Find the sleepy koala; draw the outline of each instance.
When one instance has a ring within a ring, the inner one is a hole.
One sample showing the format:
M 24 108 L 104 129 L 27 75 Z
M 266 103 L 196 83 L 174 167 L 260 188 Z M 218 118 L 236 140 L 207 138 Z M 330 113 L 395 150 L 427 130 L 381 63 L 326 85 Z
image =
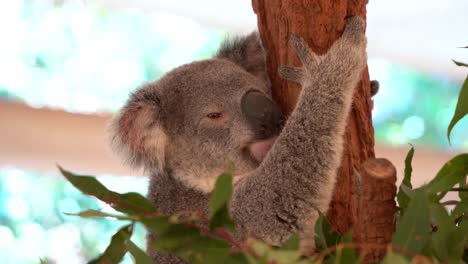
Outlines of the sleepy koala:
M 265 56 L 258 36 L 254 34 L 225 44 L 214 58 L 183 65 L 168 73 L 159 80 L 145 85 L 136 91 L 113 121 L 111 132 L 113 146 L 134 167 L 143 166 L 151 175 L 148 195 L 162 213 L 171 214 L 181 211 L 200 211 L 208 215 L 209 196 L 219 175 L 225 171 L 229 163 L 233 165 L 234 191 L 230 206 L 230 212 L 237 225 L 234 236 L 241 241 L 248 233 L 276 246 L 295 232 L 300 232 L 304 239 L 313 240 L 313 225 L 317 217 L 316 209 L 326 212 L 331 198 L 342 153 L 342 138 L 355 87 L 366 64 L 366 43 L 363 20 L 357 17 L 347 19 L 345 31 L 325 55 L 319 56 L 313 53 L 302 40 L 292 36 L 291 42 L 303 64 L 302 68 L 285 66 L 278 69 L 281 77 L 302 84 L 302 90 L 295 109 L 286 121 L 272 99 L 265 67 Z M 149 252 L 158 263 L 185 263 L 176 257 Z

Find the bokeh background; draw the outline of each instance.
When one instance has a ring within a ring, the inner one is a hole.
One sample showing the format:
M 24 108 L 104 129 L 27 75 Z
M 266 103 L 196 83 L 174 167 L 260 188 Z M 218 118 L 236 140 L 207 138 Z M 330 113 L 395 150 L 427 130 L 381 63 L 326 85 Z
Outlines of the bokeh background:
M 103 251 L 111 236 L 122 223 L 114 221 L 86 219 L 65 215 L 88 209 L 112 210 L 103 204 L 83 195 L 60 177 L 55 166 L 59 164 L 73 171 L 97 175 L 110 189 L 121 192 L 136 191 L 145 194 L 147 182 L 141 171 L 133 171 L 121 165 L 106 146 L 106 121 L 123 104 L 129 93 L 145 82 L 156 79 L 169 70 L 184 63 L 210 57 L 227 36 L 255 31 L 256 19 L 248 1 L 221 1 L 213 0 L 191 1 L 150 0 L 59 1 L 9 0 L 0 2 L 0 263 L 39 263 L 41 258 L 56 263 L 82 263 Z M 464 0 L 432 1 L 415 0 L 410 2 L 397 0 L 390 3 L 371 1 L 368 6 L 369 67 L 371 78 L 379 80 L 381 87 L 374 99 L 373 116 L 378 155 L 393 160 L 401 174 L 404 157 L 411 143 L 416 147 L 415 166 L 416 183 L 420 184 L 433 176 L 444 162 L 457 153 L 468 149 L 468 121 L 463 119 L 453 131 L 451 145 L 447 142 L 446 129 L 454 111 L 458 92 L 467 73 L 452 63 L 451 58 L 468 62 L 468 51 L 456 48 L 468 45 L 468 33 L 462 12 L 468 10 L 468 4 Z M 140 226 L 133 240 L 140 245 L 144 245 L 144 230 Z

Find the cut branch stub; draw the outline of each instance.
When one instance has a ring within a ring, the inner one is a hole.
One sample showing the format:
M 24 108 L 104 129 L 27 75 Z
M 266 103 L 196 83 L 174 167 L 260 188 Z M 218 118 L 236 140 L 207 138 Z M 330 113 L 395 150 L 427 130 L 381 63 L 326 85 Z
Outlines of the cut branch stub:
M 386 159 L 379 158 L 377 159 L 370 159 L 363 163 L 359 171 L 360 178 L 359 183 L 356 193 L 357 193 L 358 205 L 356 214 L 357 218 L 353 228 L 354 238 L 354 242 L 363 245 L 359 249 L 362 263 L 375 263 L 381 261 L 386 253 L 386 246 L 391 243 L 395 222 L 396 205 L 395 201 L 396 189 L 396 170 L 392 163 Z

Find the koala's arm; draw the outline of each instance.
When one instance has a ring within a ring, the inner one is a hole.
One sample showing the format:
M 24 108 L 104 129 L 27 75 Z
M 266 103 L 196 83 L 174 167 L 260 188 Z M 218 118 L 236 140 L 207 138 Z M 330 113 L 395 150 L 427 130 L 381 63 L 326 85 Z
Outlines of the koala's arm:
M 285 240 L 294 232 L 309 233 L 316 219 L 316 209 L 326 212 L 331 199 L 336 178 L 336 172 L 341 160 L 343 137 L 347 117 L 349 113 L 354 90 L 366 64 L 366 39 L 364 35 L 364 21 L 356 16 L 347 20 L 345 31 L 324 56 L 318 56 L 312 52 L 302 40 L 292 36 L 291 42 L 303 64 L 303 67 L 280 67 L 280 73 L 282 77 L 302 84 L 302 90 L 296 107 L 274 145 L 257 170 L 238 181 L 235 186 L 231 207 L 231 212 L 242 232 L 250 231 L 256 236 L 272 244 L 277 244 Z

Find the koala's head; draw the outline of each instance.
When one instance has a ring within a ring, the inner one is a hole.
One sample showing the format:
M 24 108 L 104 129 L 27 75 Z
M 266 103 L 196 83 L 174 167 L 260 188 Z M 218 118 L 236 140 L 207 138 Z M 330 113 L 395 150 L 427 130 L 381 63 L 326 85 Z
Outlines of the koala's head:
M 168 73 L 159 80 L 145 85 L 134 92 L 120 113 L 114 118 L 111 129 L 112 146 L 122 154 L 130 164 L 136 167 L 142 166 L 149 171 L 166 171 L 188 187 L 204 192 L 210 192 L 218 176 L 225 171 L 228 165 L 232 165 L 235 179 L 255 169 L 266 154 L 279 130 L 283 118 L 279 109 L 272 99 L 265 67 L 265 56 L 257 34 L 252 34 L 244 38 L 241 38 L 225 43 L 214 58 L 183 65 Z

